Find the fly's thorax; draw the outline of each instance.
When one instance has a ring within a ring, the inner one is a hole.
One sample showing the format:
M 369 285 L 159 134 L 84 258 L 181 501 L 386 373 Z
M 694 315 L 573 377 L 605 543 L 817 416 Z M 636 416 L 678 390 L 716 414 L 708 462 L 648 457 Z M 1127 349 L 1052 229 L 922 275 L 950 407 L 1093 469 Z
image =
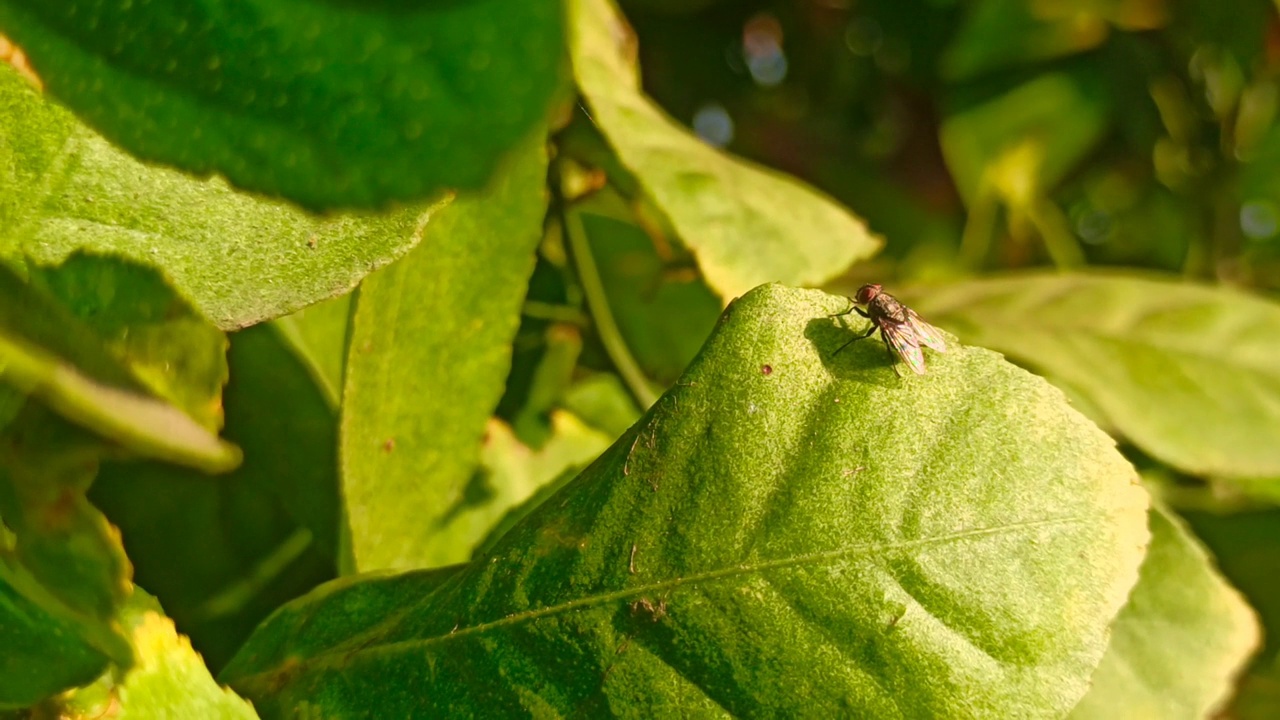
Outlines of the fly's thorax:
M 894 298 L 886 293 L 882 292 L 874 297 L 868 305 L 868 313 L 874 319 L 881 319 L 904 324 L 908 319 L 905 308 Z

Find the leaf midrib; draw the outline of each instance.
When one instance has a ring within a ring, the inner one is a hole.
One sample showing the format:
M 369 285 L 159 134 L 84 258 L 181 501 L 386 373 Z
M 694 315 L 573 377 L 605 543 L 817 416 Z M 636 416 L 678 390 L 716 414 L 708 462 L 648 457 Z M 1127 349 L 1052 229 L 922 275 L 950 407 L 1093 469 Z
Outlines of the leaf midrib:
M 296 659 L 285 668 L 265 670 L 244 676 L 233 684 L 239 687 L 248 687 L 257 684 L 275 687 L 271 679 L 282 672 L 295 677 L 305 668 L 312 670 L 350 666 L 353 658 L 359 655 L 394 653 L 404 650 L 417 650 L 446 641 L 601 604 L 620 601 L 664 590 L 772 570 L 881 552 L 888 553 L 998 535 L 1013 531 L 1027 530 L 1086 522 L 1091 519 L 1091 515 L 1071 515 L 958 531 L 938 536 L 885 544 L 878 543 L 859 545 L 734 566 L 627 588 L 572 600 L 555 605 L 515 613 L 500 619 L 481 623 L 441 635 L 364 646 L 352 651 L 348 642 L 307 658 Z

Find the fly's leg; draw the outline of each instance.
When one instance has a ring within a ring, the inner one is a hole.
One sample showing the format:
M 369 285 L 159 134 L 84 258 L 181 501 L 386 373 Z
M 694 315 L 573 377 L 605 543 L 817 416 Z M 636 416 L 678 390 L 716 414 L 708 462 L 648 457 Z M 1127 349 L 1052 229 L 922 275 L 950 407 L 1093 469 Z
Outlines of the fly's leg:
M 865 318 L 870 318 L 870 315 L 865 311 L 858 307 L 856 303 L 850 299 L 850 307 L 841 312 L 829 315 L 829 318 L 843 317 L 855 312 Z
M 832 355 L 833 357 L 855 342 L 868 337 L 876 331 L 877 327 L 874 323 L 863 333 L 856 336 L 836 350 Z M 887 345 L 887 339 L 886 341 L 886 347 Z
M 841 312 L 828 315 L 829 318 L 834 318 L 839 317 L 846 316 L 858 309 L 856 303 L 851 299 L 847 298 L 850 304 L 848 308 Z

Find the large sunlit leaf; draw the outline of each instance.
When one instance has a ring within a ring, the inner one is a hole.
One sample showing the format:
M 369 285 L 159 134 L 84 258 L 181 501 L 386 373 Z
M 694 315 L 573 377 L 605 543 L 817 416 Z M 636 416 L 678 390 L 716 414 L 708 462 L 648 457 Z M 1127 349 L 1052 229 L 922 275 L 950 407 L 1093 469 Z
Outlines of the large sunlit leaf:
M 1275 437 L 1280 414 L 1280 305 L 1236 291 L 1150 277 L 1094 273 L 1062 275 L 1027 275 L 952 285 L 911 294 L 913 306 L 926 318 L 960 335 L 964 341 L 1001 351 L 1085 397 L 1104 423 L 1158 458 L 1190 473 L 1231 477 L 1280 477 L 1280 446 Z
M 763 282 L 778 281 L 793 284 L 818 284 L 835 276 L 854 261 L 877 252 L 881 242 L 872 236 L 862 221 L 824 195 L 783 174 L 727 156 L 679 126 L 642 93 L 634 61 L 634 39 L 625 22 L 609 0 L 569 0 L 570 44 L 576 78 L 595 122 L 625 166 L 668 219 L 682 240 L 695 254 L 708 284 L 724 298 L 732 298 Z
M 501 396 L 510 365 L 511 347 L 544 219 L 547 157 L 542 138 L 524 144 L 509 167 L 488 192 L 458 199 L 435 218 L 421 245 L 401 261 L 365 280 L 358 295 L 351 326 L 341 424 L 341 480 L 355 566 L 360 569 L 429 567 L 464 560 L 488 528 L 468 511 L 488 500 L 483 485 L 474 482 L 485 425 Z
M 283 202 L 270 201 L 236 192 L 219 179 L 197 180 L 179 172 L 141 163 L 93 133 L 62 108 L 40 96 L 10 66 L 0 63 L 0 212 L 0 257 L 24 256 L 53 265 L 79 248 L 119 255 L 163 269 L 167 278 L 221 329 L 235 329 L 290 312 L 316 301 L 346 292 L 371 271 L 403 254 L 417 242 L 434 206 L 423 202 L 378 216 L 351 214 L 317 218 Z
M 291 199 L 313 208 L 385 205 L 388 200 L 413 200 L 450 188 L 483 186 L 508 148 L 543 124 L 551 96 L 562 80 L 563 36 L 561 4 L 555 0 L 474 0 L 424 3 L 303 0 L 232 0 L 228 2 L 155 2 L 83 4 L 74 0 L 0 1 L 0 31 L 21 46 L 47 89 L 105 135 L 137 156 L 200 173 L 219 172 L 238 186 Z
M 1260 643 L 1259 622 L 1243 598 L 1218 575 L 1208 554 L 1177 518 L 1156 507 L 1150 513 L 1152 542 L 1142 566 L 1138 584 L 1113 625 L 1110 646 L 1094 676 L 1090 691 L 1070 715 L 1071 720 L 1110 720 L 1121 708 L 1125 717 L 1135 720 L 1192 720 L 1212 716 L 1212 711 L 1232 694 L 1235 678 Z
M 1082 697 L 1106 647 L 1106 630 L 1135 582 L 1147 539 L 1145 493 L 1109 438 L 1067 405 L 1059 391 L 985 350 L 955 346 L 945 355 L 929 354 L 929 374 L 900 379 L 890 367 L 883 346 L 870 341 L 833 356 L 852 331 L 826 316 L 847 307 L 846 299 L 770 284 L 733 303 L 689 371 L 639 422 L 575 480 L 541 504 L 472 564 L 442 571 L 346 579 L 287 606 L 262 625 L 222 676 L 270 719 L 305 712 L 330 716 L 609 716 L 1022 717 L 1062 715 Z

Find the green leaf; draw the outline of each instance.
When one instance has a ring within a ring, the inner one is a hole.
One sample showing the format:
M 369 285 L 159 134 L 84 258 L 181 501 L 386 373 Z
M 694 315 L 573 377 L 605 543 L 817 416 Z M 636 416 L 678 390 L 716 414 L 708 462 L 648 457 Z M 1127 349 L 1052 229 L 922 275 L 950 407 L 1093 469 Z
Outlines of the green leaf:
M 227 435 L 244 449 L 244 462 L 232 472 L 213 480 L 197 472 L 156 462 L 104 463 L 89 496 L 118 527 L 137 569 L 137 582 L 156 594 L 213 668 L 225 663 L 257 624 L 283 602 L 334 576 L 337 565 L 340 515 L 337 472 L 337 414 L 305 366 L 273 325 L 259 325 L 232 335 L 229 356 L 231 380 L 226 389 Z
M 615 438 L 586 425 L 578 418 L 564 411 L 554 411 L 550 416 L 550 435 L 540 449 L 534 449 L 522 444 L 512 429 L 496 419 L 490 422 L 481 454 L 482 472 L 485 476 L 485 485 L 491 493 L 488 502 L 471 510 L 474 524 L 489 527 L 488 539 L 478 545 L 476 555 L 480 554 L 549 496 L 561 481 L 567 481 L 604 451 Z
M 762 282 L 777 281 L 795 284 L 819 284 L 841 273 L 854 261 L 874 254 L 881 244 L 859 219 L 824 195 L 783 174 L 724 155 L 676 124 L 642 93 L 634 61 L 634 40 L 624 20 L 608 0 L 570 0 L 571 49 L 575 75 L 592 117 L 624 165 L 673 226 L 683 243 L 692 250 L 709 285 L 725 298 L 736 297 Z
M 95 645 L 91 635 L 82 632 L 83 623 L 79 619 L 49 611 L 43 606 L 50 601 L 45 596 L 36 601 L 22 592 L 22 586 L 39 587 L 29 574 L 14 562 L 9 550 L 5 527 L 0 524 L 0 637 L 3 641 L 3 650 L 0 654 L 0 709 L 28 706 L 66 689 L 87 683 L 103 671 L 109 660 L 108 653 Z
M 347 294 L 308 307 L 274 321 L 274 327 L 289 345 L 299 360 L 304 363 L 317 384 L 324 392 L 332 407 L 337 408 L 341 401 L 342 382 L 347 351 L 346 343 L 353 295 Z
M 1274 661 L 1280 648 L 1280 589 L 1280 577 L 1275 570 L 1280 564 L 1280 510 L 1271 506 L 1228 513 L 1199 510 L 1182 511 L 1182 516 L 1216 559 L 1222 574 L 1247 597 L 1263 624 L 1266 644 L 1261 653 L 1255 670 L 1261 670 L 1267 661 Z
M 35 5 L 19 0 L 0 1 L 0 31 L 20 45 L 49 91 L 112 140 L 138 156 L 201 174 L 218 172 L 243 188 L 289 198 L 311 208 L 383 206 L 390 200 L 412 200 L 455 187 L 478 188 L 485 184 L 507 149 L 541 125 L 560 80 L 563 54 L 562 7 L 554 0 L 487 0 L 418 4 L 240 0 L 231 6 L 168 1 L 83 7 L 73 0 L 53 0 Z
M 998 350 L 1085 396 L 1092 407 L 1102 413 L 1101 421 L 1154 456 L 1189 473 L 1225 477 L 1280 477 L 1280 445 L 1273 440 L 1280 420 L 1280 306 L 1234 290 L 1201 286 L 1150 276 L 1094 273 L 1049 275 L 1032 274 L 946 286 L 911 294 L 911 305 L 927 319 L 956 333 L 967 342 Z
M 1110 100 L 1106 95 L 1099 72 L 1086 66 L 1069 73 L 1048 73 L 988 100 L 949 114 L 942 126 L 940 140 L 948 167 L 966 203 L 971 207 L 987 194 L 998 191 L 1008 203 L 1022 208 L 1054 188 L 1083 158 L 1102 137 L 1109 120 Z
M 722 304 L 712 291 L 695 275 L 687 272 L 685 277 L 670 277 L 650 239 L 639 227 L 603 216 L 582 212 L 582 220 L 610 307 L 628 347 L 648 377 L 665 387 L 676 380 L 701 347 L 720 314 Z
M 122 613 L 122 621 L 130 633 L 130 639 L 138 658 L 138 664 L 121 678 L 105 676 L 89 687 L 78 690 L 52 704 L 48 715 L 73 720 L 109 717 L 121 720 L 148 720 L 152 718 L 199 718 L 211 720 L 256 720 L 258 716 L 250 704 L 216 683 L 198 654 L 193 651 L 187 638 L 177 633 L 172 621 L 164 615 L 158 603 L 139 589 L 135 589 L 129 604 Z
M 568 389 L 562 401 L 563 407 L 591 426 L 600 430 L 611 437 L 618 437 L 639 419 L 641 412 L 616 374 L 600 372 L 581 378 Z
M 1085 7 L 1064 3 L 1030 3 L 1025 0 L 980 0 L 967 6 L 968 11 L 962 24 L 947 48 L 941 62 L 941 75 L 952 80 L 965 80 L 996 69 L 1029 64 L 1033 62 L 1081 52 L 1101 44 L 1110 33 L 1106 18 L 1099 16 L 1097 7 Z
M 156 270 L 116 258 L 91 256 L 78 252 L 67 258 L 59 267 L 31 267 L 31 278 L 103 339 L 107 352 L 127 366 L 148 390 L 179 407 L 206 428 L 214 432 L 222 426 L 222 390 L 227 380 L 226 336 L 192 309 L 186 301 L 176 295 Z
M 546 209 L 545 186 L 547 159 L 542 138 L 521 147 L 504 176 L 485 194 L 459 198 L 433 221 L 426 242 L 400 262 L 368 278 L 360 288 L 352 321 L 341 424 L 341 479 L 355 567 L 359 569 L 426 567 L 464 560 L 489 527 L 474 523 L 468 508 L 485 500 L 472 481 L 487 420 L 499 401 L 510 365 L 511 348 Z
M 1194 719 L 1214 716 L 1214 710 L 1232 695 L 1234 680 L 1258 646 L 1261 637 L 1257 619 L 1243 598 L 1218 575 L 1208 554 L 1176 517 L 1156 507 L 1150 513 L 1152 540 L 1135 589 L 1113 625 L 1110 646 L 1094 676 L 1090 691 L 1070 715 L 1071 720 L 1110 719 L 1122 707 L 1125 718 L 1159 720 Z
M 101 514 L 87 502 L 83 493 L 93 478 L 103 448 L 98 439 L 73 426 L 38 404 L 28 403 L 0 437 L 0 638 L 5 639 L 0 660 L 0 707 L 29 705 L 52 693 L 92 680 L 108 660 L 125 669 L 133 662 L 131 650 L 116 621 L 116 613 L 128 596 L 131 568 L 116 533 Z
M 555 323 L 548 326 L 542 336 L 542 352 L 530 374 L 524 401 L 512 418 L 511 427 L 520 441 L 534 448 L 542 448 L 554 431 L 551 415 L 572 382 L 582 349 L 582 334 L 580 328 L 568 323 Z M 509 393 L 513 379 L 510 375 L 506 383 Z M 513 354 L 513 367 L 520 362 Z
M 575 480 L 507 532 L 488 555 L 451 572 L 347 580 L 292 603 L 260 627 L 222 676 L 270 719 L 307 710 L 329 716 L 489 715 L 602 716 L 1028 717 L 1062 715 L 1082 697 L 1106 647 L 1106 631 L 1136 580 L 1146 540 L 1146 494 L 1110 439 L 1066 404 L 1059 391 L 987 351 L 955 346 L 945 355 L 931 354 L 928 375 L 898 378 L 880 345 L 865 342 L 832 356 L 852 332 L 827 316 L 848 307 L 844 298 L 769 284 L 735 302 L 686 374 L 636 425 Z
M 6 190 L 0 198 L 0 257 L 28 256 L 43 264 L 56 264 L 79 248 L 123 257 L 162 268 L 167 278 L 221 329 L 235 329 L 288 313 L 311 303 L 348 291 L 367 273 L 403 254 L 418 241 L 434 206 L 421 203 L 379 216 L 350 214 L 318 218 L 285 203 L 269 201 L 236 192 L 220 179 L 197 180 L 178 172 L 139 162 L 78 123 L 72 115 L 37 93 L 9 66 L 0 62 L 0 183 Z
M 222 441 L 186 413 L 148 392 L 126 364 L 112 355 L 103 338 L 44 291 L 23 282 L 10 268 L 0 261 L 0 380 L 35 398 L 60 415 L 141 456 L 166 460 L 215 472 L 229 470 L 240 461 L 239 449 Z M 203 416 L 210 421 L 212 409 Z

